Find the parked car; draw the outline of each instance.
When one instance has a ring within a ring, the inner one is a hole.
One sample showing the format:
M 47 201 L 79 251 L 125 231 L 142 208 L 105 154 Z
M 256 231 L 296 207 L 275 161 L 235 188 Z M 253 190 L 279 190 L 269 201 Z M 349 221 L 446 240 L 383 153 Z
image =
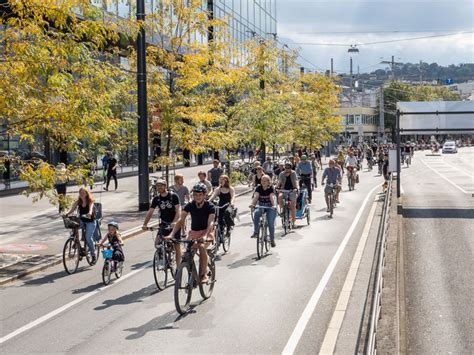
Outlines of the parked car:
M 448 153 L 457 153 L 457 149 L 456 144 L 454 141 L 448 141 L 443 144 L 442 152 L 443 154 Z

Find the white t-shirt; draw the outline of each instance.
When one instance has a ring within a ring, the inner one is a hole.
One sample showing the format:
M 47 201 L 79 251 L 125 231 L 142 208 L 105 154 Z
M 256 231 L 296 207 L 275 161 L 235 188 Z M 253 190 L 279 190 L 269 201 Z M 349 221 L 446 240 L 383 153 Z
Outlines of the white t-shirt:
M 356 167 L 357 163 L 357 160 L 355 156 L 351 157 L 350 156 L 346 156 L 345 163 L 346 166 L 352 167 Z

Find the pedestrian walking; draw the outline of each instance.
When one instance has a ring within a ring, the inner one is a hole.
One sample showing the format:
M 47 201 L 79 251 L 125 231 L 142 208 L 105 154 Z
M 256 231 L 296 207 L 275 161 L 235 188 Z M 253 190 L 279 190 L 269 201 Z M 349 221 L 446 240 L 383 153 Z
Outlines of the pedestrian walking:
M 56 174 L 55 181 L 55 189 L 58 195 L 58 199 L 59 213 L 61 213 L 65 210 L 66 206 L 67 179 L 67 171 L 65 163 L 60 163 L 56 166 L 55 173 Z
M 4 156 L 3 167 L 3 180 L 5 187 L 5 189 L 9 189 L 10 188 L 11 172 L 11 164 L 10 159 L 8 155 L 6 155 Z
M 118 185 L 117 178 L 117 174 L 118 162 L 116 158 L 111 154 L 108 161 L 107 168 L 107 179 L 106 186 L 103 190 L 108 191 L 109 185 L 112 178 L 114 179 L 115 186 L 115 190 L 117 190 Z
M 103 181 L 104 185 L 107 181 L 107 169 L 109 158 L 109 152 L 106 152 L 102 158 L 101 160 L 102 164 L 102 169 Z
M 176 174 L 174 178 L 174 185 L 170 186 L 170 190 L 174 192 L 178 195 L 181 207 L 185 207 L 183 206 L 187 204 L 186 203 L 190 202 L 190 195 L 189 190 L 184 184 L 184 176 L 181 174 Z

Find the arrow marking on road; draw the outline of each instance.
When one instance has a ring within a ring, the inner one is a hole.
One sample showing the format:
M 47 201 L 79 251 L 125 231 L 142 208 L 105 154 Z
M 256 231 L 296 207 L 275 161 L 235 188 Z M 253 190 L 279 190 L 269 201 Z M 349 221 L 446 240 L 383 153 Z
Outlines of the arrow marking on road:
M 144 265 L 140 268 L 129 273 L 125 275 L 121 278 L 115 281 L 111 284 L 107 286 L 102 286 L 91 292 L 82 296 L 75 300 L 70 302 L 63 306 L 37 319 L 14 331 L 1 338 L 0 339 L 0 344 L 2 344 L 10 339 L 27 331 L 43 323 L 87 299 L 114 285 L 116 285 L 134 275 L 142 271 L 147 267 L 153 265 L 151 261 Z
M 311 297 L 295 327 L 282 353 L 283 354 L 293 354 L 313 313 L 325 288 L 326 287 L 333 272 L 346 246 L 360 219 L 370 197 L 376 189 L 381 188 L 378 184 L 368 193 L 344 238 L 337 250 Z

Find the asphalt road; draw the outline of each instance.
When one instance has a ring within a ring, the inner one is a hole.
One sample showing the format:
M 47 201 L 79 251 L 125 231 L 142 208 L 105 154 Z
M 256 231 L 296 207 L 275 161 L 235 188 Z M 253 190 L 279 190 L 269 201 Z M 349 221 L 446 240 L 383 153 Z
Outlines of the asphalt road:
M 101 261 L 97 266 L 84 268 L 74 275 L 66 275 L 61 264 L 0 289 L 1 316 L 0 345 L 2 353 L 60 352 L 85 353 L 110 352 L 199 353 L 282 353 L 307 305 L 346 235 L 350 238 L 329 278 L 313 311 L 307 314 L 308 320 L 295 344 L 297 353 L 314 354 L 319 350 L 367 217 L 372 202 L 381 180 L 373 171 L 361 173 L 361 182 L 354 191 L 348 193 L 346 183 L 333 219 L 327 219 L 321 188 L 313 198 L 311 225 L 298 221 L 298 229 L 281 239 L 281 227 L 277 228 L 277 247 L 261 261 L 256 260 L 255 240 L 251 239 L 251 219 L 249 213 L 243 213 L 233 233 L 231 251 L 217 262 L 217 282 L 212 297 L 203 303 L 198 292 L 193 294 L 194 309 L 184 317 L 179 317 L 174 307 L 172 285 L 162 292 L 157 291 L 149 264 L 153 254 L 151 232 L 127 240 L 125 247 L 126 260 L 123 278 L 103 288 L 101 281 Z M 241 212 L 245 212 L 250 201 L 250 194 L 237 199 L 237 205 Z M 360 208 L 361 219 L 353 222 Z
M 447 353 L 454 354 L 472 354 L 474 350 L 474 286 L 473 282 L 474 268 L 474 148 L 461 148 L 458 154 L 434 156 L 428 153 L 417 153 L 411 167 L 402 171 L 402 185 L 403 189 L 405 253 L 408 353 L 417 354 Z

